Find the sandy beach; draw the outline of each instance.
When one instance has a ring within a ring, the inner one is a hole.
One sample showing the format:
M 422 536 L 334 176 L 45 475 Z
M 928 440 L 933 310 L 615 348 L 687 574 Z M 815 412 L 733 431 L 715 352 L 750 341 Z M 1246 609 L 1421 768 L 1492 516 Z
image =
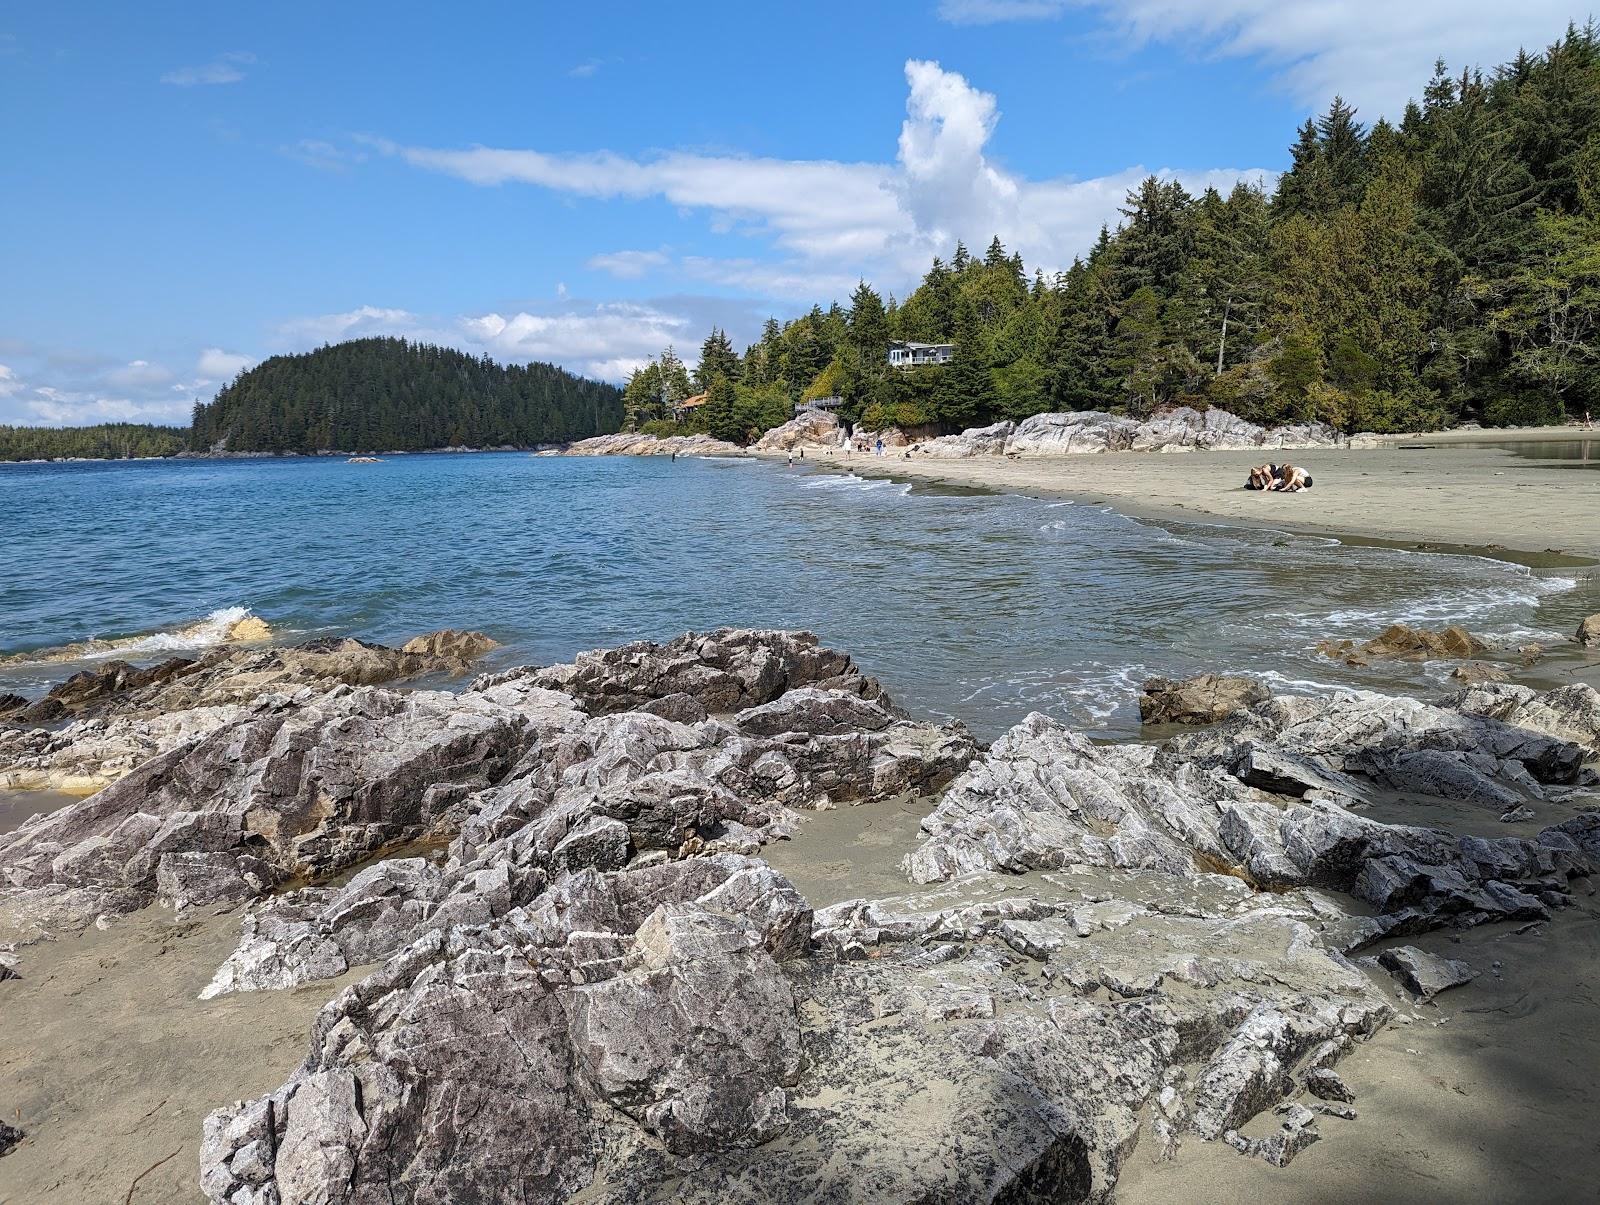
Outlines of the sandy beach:
M 805 462 L 868 476 L 886 476 L 1110 504 L 1134 517 L 1201 522 L 1213 520 L 1423 545 L 1480 548 L 1493 545 L 1537 563 L 1551 564 L 1550 550 L 1600 559 L 1600 472 L 1574 459 L 1545 459 L 1523 454 L 1546 442 L 1589 443 L 1592 460 L 1600 462 L 1600 432 L 1567 427 L 1500 432 L 1465 430 L 1415 437 L 1390 437 L 1377 449 L 1260 452 L 1118 453 L 1011 459 L 990 456 L 957 460 L 808 452 Z M 1313 489 L 1295 494 L 1262 494 L 1242 488 L 1249 468 L 1270 458 L 1304 465 L 1316 478 Z

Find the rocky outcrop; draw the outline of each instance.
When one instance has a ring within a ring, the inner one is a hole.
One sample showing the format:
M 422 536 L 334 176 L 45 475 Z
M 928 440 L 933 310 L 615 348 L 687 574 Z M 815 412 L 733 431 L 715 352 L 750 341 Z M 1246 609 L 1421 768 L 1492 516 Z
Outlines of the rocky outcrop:
M 570 664 L 515 670 L 475 681 L 474 691 L 517 680 L 572 696 L 590 713 L 599 715 L 628 710 L 684 695 L 708 712 L 725 714 L 774 701 L 788 691 L 807 685 L 872 698 L 885 698 L 879 683 L 861 674 L 848 655 L 821 647 L 815 637 L 805 633 L 723 629 L 704 635 L 689 633 L 665 644 L 643 642 L 583 654 Z
M 399 650 L 351 638 L 320 639 L 283 647 L 252 649 L 224 646 L 195 659 L 173 658 L 144 669 L 114 660 L 66 679 L 10 723 L 45 723 L 71 716 L 120 715 L 159 717 L 182 710 L 248 703 L 264 693 L 290 691 L 304 686 L 325 689 L 338 685 L 376 685 L 397 682 L 427 674 L 461 674 L 496 643 L 480 633 L 448 630 L 416 637 Z
M 786 452 L 804 448 L 835 449 L 842 447 L 846 441 L 847 435 L 835 414 L 818 410 L 805 410 L 784 424 L 766 431 L 754 445 L 755 451 Z
M 1178 406 L 1143 421 L 1096 411 L 1037 414 L 1015 425 L 1003 423 L 919 443 L 915 451 L 939 458 L 961 458 L 984 455 L 1049 456 L 1134 451 L 1329 449 L 1376 446 L 1375 436 L 1345 436 L 1325 424 L 1313 423 L 1266 429 L 1214 408 L 1204 412 Z
M 959 433 L 924 441 L 916 445 L 916 454 L 941 459 L 963 459 L 981 456 L 997 456 L 1005 453 L 1006 444 L 1017 427 L 1013 422 L 1004 421 L 984 427 L 967 429 Z
M 1595 692 L 1476 686 L 1436 705 L 1357 692 L 1248 702 L 1254 691 L 1214 682 L 1178 711 L 1227 715 L 1158 744 L 1103 746 L 1036 714 L 979 755 L 962 728 L 912 723 L 850 660 L 804 634 L 723 630 L 481 677 L 459 695 L 350 686 L 267 695 L 94 797 L 0 839 L 5 906 L 30 918 L 90 919 L 159 899 L 180 907 L 245 899 L 241 941 L 205 994 L 282 989 L 374 967 L 322 1008 L 303 1064 L 276 1091 L 214 1111 L 201 1136 L 201 1187 L 212 1202 L 452 1200 L 1108 1201 L 1134 1148 L 1170 1158 L 1184 1141 L 1214 1141 L 1281 1167 L 1318 1139 L 1323 1115 L 1353 1116 L 1338 1061 L 1391 1017 L 1393 996 L 1348 956 L 1373 944 L 1445 926 L 1546 918 L 1600 857 L 1600 813 L 1573 811 L 1567 795 L 1595 783 L 1583 738 L 1600 714 Z M 945 789 L 905 867 L 911 890 L 819 909 L 757 855 L 766 842 L 804 834 L 809 811 Z M 1481 804 L 1490 826 L 1505 799 L 1566 816 L 1531 838 L 1484 837 L 1382 823 L 1356 809 L 1392 789 Z M 1379 956 L 1427 987 L 1467 973 L 1402 946 Z
M 1208 674 L 1181 681 L 1157 677 L 1144 682 L 1139 703 L 1141 721 L 1146 724 L 1173 724 L 1204 725 L 1218 722 L 1234 712 L 1264 701 L 1271 696 L 1266 687 L 1254 679 Z
M 1436 632 L 1394 623 L 1375 638 L 1359 644 L 1350 640 L 1324 641 L 1317 646 L 1323 655 L 1356 667 L 1367 665 L 1373 658 L 1397 658 L 1417 660 L 1440 658 L 1471 658 L 1490 651 L 1491 647 L 1460 626 L 1453 625 Z
M 1484 804 L 1492 815 L 1530 800 L 1546 802 L 1583 775 L 1583 747 L 1473 714 L 1353 692 L 1330 699 L 1275 698 L 1208 730 L 1176 737 L 1162 745 L 1101 747 L 1037 714 L 1010 732 L 948 789 L 938 809 L 923 824 L 924 842 L 903 863 L 913 882 L 937 882 L 979 870 L 1023 871 L 1080 865 L 1151 870 L 1183 879 L 1220 871 L 1261 887 L 1324 886 L 1347 891 L 1377 908 L 1380 917 L 1352 924 L 1359 940 L 1443 924 L 1472 925 L 1489 920 L 1541 918 L 1566 899 L 1569 877 L 1587 872 L 1589 856 L 1568 832 L 1549 828 L 1536 839 L 1453 837 L 1442 832 L 1376 823 L 1353 812 L 1367 790 L 1398 789 Z
M 10 1154 L 23 1141 L 26 1136 L 22 1130 L 4 1123 L 0 1123 L 0 1157 Z
M 576 456 L 636 455 L 641 456 L 705 456 L 716 457 L 745 456 L 747 452 L 740 446 L 702 434 L 664 437 L 628 432 L 592 437 L 569 444 L 554 454 Z
M 1579 644 L 1587 648 L 1600 648 L 1600 613 L 1586 617 L 1581 623 L 1574 637 Z

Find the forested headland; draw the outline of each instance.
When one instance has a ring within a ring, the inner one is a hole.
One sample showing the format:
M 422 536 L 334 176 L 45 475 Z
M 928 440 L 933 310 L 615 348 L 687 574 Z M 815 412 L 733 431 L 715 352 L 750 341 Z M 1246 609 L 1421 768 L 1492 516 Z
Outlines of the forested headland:
M 170 456 L 186 449 L 189 433 L 181 427 L 140 424 L 116 423 L 80 427 L 56 428 L 0 425 L 0 461 L 24 461 L 62 459 L 121 459 Z
M 503 365 L 450 348 L 391 338 L 366 338 L 323 347 L 303 354 L 275 356 L 244 372 L 209 402 L 195 405 L 188 445 L 195 452 L 413 451 L 445 447 L 523 447 L 574 440 L 617 430 L 622 417 L 621 392 L 613 385 L 582 378 L 550 364 Z
M 1399 121 L 1367 124 L 1339 97 L 1294 135 L 1291 164 L 1268 193 L 1258 182 L 1192 196 L 1180 183 L 1151 176 L 1128 195 L 1119 224 L 1063 272 L 1031 271 L 996 238 L 980 256 L 958 244 L 902 301 L 861 283 L 845 305 L 817 306 L 791 322 L 768 321 L 761 339 L 739 356 L 720 329 L 708 336 L 692 377 L 671 350 L 632 376 L 626 391 L 628 425 L 661 433 L 698 430 L 739 441 L 785 417 L 800 398 L 838 396 L 843 416 L 868 426 L 959 428 L 1053 410 L 1100 409 L 1141 416 L 1167 405 L 1218 406 L 1262 424 L 1320 419 L 1346 431 L 1431 429 L 1471 420 L 1494 426 L 1555 423 L 1600 407 L 1600 32 L 1590 23 L 1540 53 L 1521 53 L 1493 71 L 1452 71 L 1442 62 Z M 955 343 L 954 362 L 905 370 L 885 363 L 890 340 Z M 709 396 L 683 423 L 671 421 L 671 404 L 693 391 Z

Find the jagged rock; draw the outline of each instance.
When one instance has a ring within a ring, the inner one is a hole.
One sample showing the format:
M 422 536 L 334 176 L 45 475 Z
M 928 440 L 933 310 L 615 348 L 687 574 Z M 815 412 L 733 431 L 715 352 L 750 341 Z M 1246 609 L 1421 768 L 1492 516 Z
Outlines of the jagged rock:
M 1308 1072 L 1305 1078 L 1306 1088 L 1320 1100 L 1352 1103 L 1356 1097 L 1335 1070 L 1325 1067 L 1319 1067 Z
M 521 677 L 538 687 L 567 693 L 596 715 L 634 709 L 671 695 L 685 694 L 713 713 L 725 714 L 772 701 L 788 691 L 805 685 L 852 693 L 867 699 L 881 699 L 884 691 L 876 681 L 861 674 L 847 655 L 820 647 L 815 636 L 805 633 L 721 629 L 705 635 L 690 633 L 664 644 L 645 642 L 580 654 L 571 664 L 513 671 L 474 682 L 473 690 Z
M 382 685 L 437 672 L 464 673 L 470 661 L 494 644 L 481 634 L 446 631 L 416 637 L 402 651 L 350 638 L 313 640 L 296 646 L 248 650 L 226 645 L 196 659 L 175 658 L 142 670 L 119 660 L 72 676 L 11 722 L 51 722 L 69 716 L 128 716 L 157 720 L 183 710 L 248 704 L 266 692 L 291 693 L 305 686 L 325 690 L 338 685 Z
M 1248 1138 L 1231 1129 L 1226 1135 L 1227 1142 L 1243 1153 L 1259 1158 L 1277 1167 L 1286 1167 L 1298 1153 L 1320 1139 L 1312 1111 L 1298 1104 L 1286 1104 L 1276 1111 L 1284 1118 L 1278 1129 L 1266 1137 L 1258 1139 Z
M 119 716 L 75 721 L 58 730 L 0 728 L 0 790 L 57 790 L 87 794 L 110 784 L 144 762 L 192 743 L 223 726 L 251 715 L 251 709 L 236 705 L 186 709 L 155 716 Z M 268 709 L 285 704 L 283 696 L 263 695 L 252 704 L 253 710 Z
M 1131 450 L 1138 427 L 1137 422 L 1101 412 L 1085 411 L 1081 412 L 1038 414 L 1023 420 L 1005 442 L 1004 451 L 1007 455 L 1060 455 Z
M 806 410 L 791 420 L 764 433 L 754 446 L 756 451 L 786 452 L 804 448 L 837 449 L 845 445 L 847 436 L 835 414 L 819 410 Z
M 30 706 L 30 700 L 21 695 L 6 693 L 0 693 L 0 720 L 15 716 Z
M 31 904 L 70 927 L 153 902 L 165 887 L 179 892 L 169 903 L 243 898 L 286 878 L 319 878 L 431 829 L 451 802 L 448 784 L 490 785 L 511 769 L 533 737 L 528 719 L 477 697 L 425 692 L 402 695 L 373 688 L 339 688 L 300 706 L 265 708 L 146 763 L 88 800 L 36 819 L 0 839 L 0 877 Z
M 1394 623 L 1378 636 L 1361 644 L 1348 640 L 1322 642 L 1316 647 L 1324 655 L 1357 667 L 1368 664 L 1372 658 L 1386 657 L 1416 659 L 1439 658 L 1470 658 L 1489 651 L 1489 646 L 1462 627 L 1453 625 L 1437 632 Z
M 558 454 L 575 456 L 637 455 L 660 456 L 696 456 L 729 457 L 747 455 L 745 448 L 701 434 L 682 436 L 657 437 L 652 435 L 623 432 L 593 437 L 575 442 L 561 449 Z
M 918 454 L 940 459 L 960 459 L 978 456 L 999 456 L 1005 452 L 1006 445 L 1017 425 L 1010 421 L 1003 421 L 985 427 L 968 429 L 956 434 L 939 437 L 916 444 L 914 450 Z
M 1477 972 L 1465 962 L 1442 958 L 1412 946 L 1402 946 L 1383 951 L 1379 956 L 1379 963 L 1424 1001 L 1430 1000 L 1443 991 L 1466 984 L 1477 976 Z
M 498 646 L 498 642 L 480 632 L 446 629 L 413 638 L 402 646 L 401 653 L 405 655 L 418 656 L 443 661 L 457 661 L 466 662 L 477 659 Z
M 1484 716 L 1517 728 L 1544 734 L 1600 752 L 1600 691 L 1585 683 L 1575 683 L 1540 694 L 1527 686 L 1482 684 L 1460 691 L 1443 701 L 1444 707 L 1466 714 Z
M 1147 724 L 1171 723 L 1200 725 L 1216 723 L 1233 712 L 1266 700 L 1271 695 L 1267 688 L 1254 679 L 1207 674 L 1180 682 L 1158 677 L 1145 681 L 1139 703 L 1141 721 Z
M 1600 612 L 1582 619 L 1574 637 L 1580 645 L 1591 648 L 1600 646 Z
M 10 1154 L 23 1140 L 26 1136 L 22 1130 L 5 1123 L 0 1123 L 0 1157 Z

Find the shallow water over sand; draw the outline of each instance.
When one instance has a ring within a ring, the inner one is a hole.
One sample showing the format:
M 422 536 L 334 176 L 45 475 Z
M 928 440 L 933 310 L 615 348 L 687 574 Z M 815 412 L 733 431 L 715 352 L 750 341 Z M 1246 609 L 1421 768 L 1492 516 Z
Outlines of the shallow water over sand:
M 376 467 L 320 459 L 1 466 L 0 655 L 87 639 L 175 630 L 226 608 L 249 607 L 285 639 L 340 633 L 393 642 L 439 626 L 480 627 L 504 643 L 493 664 L 563 660 L 582 649 L 727 624 L 807 627 L 853 654 L 917 713 L 958 716 L 989 737 L 1035 708 L 1114 736 L 1135 732 L 1137 684 L 1147 676 L 1216 670 L 1260 673 L 1281 690 L 1340 684 L 1415 691 L 1439 686 L 1450 666 L 1394 664 L 1351 670 L 1313 651 L 1323 636 L 1368 638 L 1389 622 L 1455 623 L 1516 641 L 1558 637 L 1600 604 L 1585 569 L 1539 573 L 1485 558 L 1341 545 L 1328 539 L 1212 525 L 1153 527 L 1094 506 L 905 485 L 752 461 L 538 458 L 515 454 L 397 456 Z M 38 691 L 76 665 L 0 665 L 0 690 Z M 145 658 L 182 652 L 183 640 L 150 641 Z

